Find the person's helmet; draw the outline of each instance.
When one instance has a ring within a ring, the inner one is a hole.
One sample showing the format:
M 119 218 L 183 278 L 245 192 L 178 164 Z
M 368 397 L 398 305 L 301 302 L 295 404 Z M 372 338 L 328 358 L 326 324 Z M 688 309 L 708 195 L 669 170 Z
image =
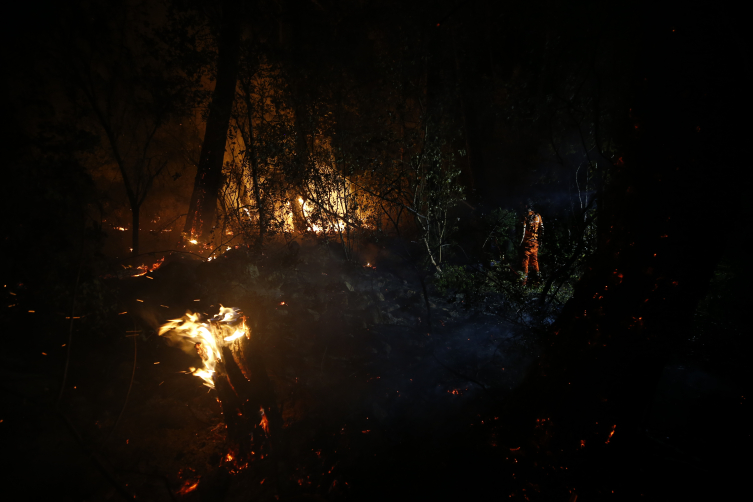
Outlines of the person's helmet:
M 525 205 L 525 209 L 528 210 L 534 210 L 534 206 L 535 204 L 533 200 L 529 198 L 526 202 Z

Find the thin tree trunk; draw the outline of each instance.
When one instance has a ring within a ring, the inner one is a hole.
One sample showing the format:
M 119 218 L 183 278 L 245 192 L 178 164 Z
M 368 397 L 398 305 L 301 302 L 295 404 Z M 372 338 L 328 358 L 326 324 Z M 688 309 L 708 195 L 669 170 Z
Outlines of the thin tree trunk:
M 297 83 L 292 86 L 294 94 L 293 98 L 295 105 L 295 116 L 294 121 L 296 133 L 296 160 L 295 171 L 290 182 L 291 187 L 289 191 L 289 197 L 293 214 L 294 227 L 296 231 L 303 232 L 308 229 L 308 223 L 303 212 L 303 206 L 307 199 L 303 185 L 309 166 L 309 151 L 306 131 L 304 124 L 305 107 L 299 102 L 304 97 L 297 91 L 301 86 Z M 299 202 L 301 200 L 305 201 L 303 203 Z
M 250 90 L 246 82 L 242 80 L 241 84 L 247 112 L 248 128 L 247 148 L 250 156 L 250 161 L 254 196 L 257 207 L 257 212 L 259 227 L 259 233 L 257 245 L 260 248 L 263 244 L 264 236 L 266 228 L 266 219 L 262 203 L 259 185 L 258 162 L 253 125 L 253 110 Z
M 255 143 L 253 129 L 253 125 L 251 121 L 251 117 L 249 117 L 249 135 L 251 155 L 251 162 L 253 189 L 257 209 L 259 226 L 259 235 L 257 245 L 260 248 L 263 244 L 265 231 L 266 229 L 266 218 L 260 192 L 258 170 L 258 159 L 256 153 Z
M 139 254 L 139 237 L 140 215 L 140 204 L 131 201 L 132 223 L 132 255 L 135 256 Z
M 471 199 L 475 201 L 477 187 L 476 176 L 476 172 L 480 171 L 480 162 L 481 158 L 476 147 L 476 141 L 477 133 L 475 112 L 469 102 L 468 98 L 467 85 L 461 67 L 455 30 L 452 31 L 453 39 L 454 58 L 460 108 L 463 127 L 467 161 L 466 178 L 466 183 L 471 193 Z
M 224 0 L 223 4 L 217 65 L 217 79 L 211 102 L 192 196 L 184 230 L 185 237 L 206 239 L 210 235 L 215 216 L 218 193 L 220 187 L 227 135 L 236 88 L 240 55 L 241 23 L 241 5 L 239 0 Z

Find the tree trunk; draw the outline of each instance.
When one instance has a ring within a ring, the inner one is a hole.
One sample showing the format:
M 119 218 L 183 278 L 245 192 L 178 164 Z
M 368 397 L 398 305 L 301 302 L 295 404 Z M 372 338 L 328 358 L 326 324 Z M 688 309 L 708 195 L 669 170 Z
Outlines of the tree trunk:
M 257 247 L 261 248 L 263 245 L 264 237 L 266 229 L 266 218 L 260 192 L 258 170 L 258 160 L 255 147 L 253 129 L 253 125 L 251 121 L 249 121 L 249 130 L 251 157 L 251 162 L 253 189 L 254 196 L 257 207 L 259 231 Z
M 237 81 L 240 54 L 241 24 L 241 5 L 239 0 L 223 0 L 222 17 L 218 51 L 216 83 L 211 102 L 195 181 L 184 232 L 186 239 L 198 237 L 204 239 L 209 237 L 214 222 L 218 194 L 220 187 L 227 135 Z
M 296 157 L 293 171 L 288 178 L 288 186 L 287 195 L 292 213 L 294 230 L 298 232 L 305 232 L 309 227 L 303 212 L 303 206 L 308 198 L 304 189 L 303 185 L 308 173 L 309 163 L 309 150 L 306 130 L 303 123 L 305 113 L 305 108 L 300 101 L 304 98 L 298 93 L 298 89 L 303 86 L 298 83 L 294 83 L 291 86 L 293 94 L 292 98 L 295 104 L 294 121 L 296 136 L 295 148 L 296 152 Z M 302 204 L 300 200 L 304 201 Z
M 479 146 L 480 132 L 477 126 L 478 122 L 476 112 L 471 102 L 469 89 L 465 77 L 468 73 L 463 71 L 458 52 L 458 45 L 455 30 L 453 30 L 453 50 L 455 65 L 456 80 L 458 89 L 458 93 L 467 161 L 466 168 L 464 172 L 465 184 L 469 190 L 470 201 L 475 201 L 483 194 L 479 191 L 483 188 L 483 183 L 479 184 L 476 176 L 482 172 L 482 162 L 481 150 Z
M 132 223 L 132 255 L 135 256 L 139 254 L 139 248 L 140 206 L 138 203 L 131 201 Z
M 248 84 L 245 80 L 241 79 L 241 85 L 246 108 L 248 125 L 248 137 L 243 139 L 247 143 L 246 147 L 248 156 L 250 156 L 250 163 L 253 187 L 252 187 L 254 199 L 257 207 L 257 213 L 259 228 L 257 247 L 261 248 L 263 244 L 266 227 L 266 217 L 263 206 L 259 184 L 259 174 L 258 157 L 256 147 L 253 122 L 253 103 L 250 88 Z M 262 108 L 262 114 L 265 112 Z

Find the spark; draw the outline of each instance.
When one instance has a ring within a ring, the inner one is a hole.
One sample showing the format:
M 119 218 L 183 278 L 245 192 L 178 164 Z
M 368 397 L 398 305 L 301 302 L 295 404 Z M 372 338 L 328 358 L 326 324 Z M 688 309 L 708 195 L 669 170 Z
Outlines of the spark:
M 605 443 L 605 444 L 609 444 L 615 432 L 616 426 L 616 424 L 612 426 L 612 430 L 610 432 L 607 440 Z

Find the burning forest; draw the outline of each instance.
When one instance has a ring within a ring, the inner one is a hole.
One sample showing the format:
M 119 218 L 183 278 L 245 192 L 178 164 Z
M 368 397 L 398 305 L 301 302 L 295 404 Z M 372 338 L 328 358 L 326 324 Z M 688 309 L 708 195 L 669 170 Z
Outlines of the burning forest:
M 728 499 L 742 488 L 749 434 L 733 426 L 747 420 L 750 342 L 744 327 L 750 275 L 746 250 L 750 211 L 737 170 L 744 162 L 745 132 L 738 124 L 749 74 L 741 16 L 722 7 L 652 6 L 650 15 L 634 4 L 460 2 L 295 0 L 26 3 L 17 22 L 5 32 L 3 230 L 2 378 L 0 415 L 6 491 L 24 500 L 276 501 L 463 500 L 512 499 L 536 501 Z

